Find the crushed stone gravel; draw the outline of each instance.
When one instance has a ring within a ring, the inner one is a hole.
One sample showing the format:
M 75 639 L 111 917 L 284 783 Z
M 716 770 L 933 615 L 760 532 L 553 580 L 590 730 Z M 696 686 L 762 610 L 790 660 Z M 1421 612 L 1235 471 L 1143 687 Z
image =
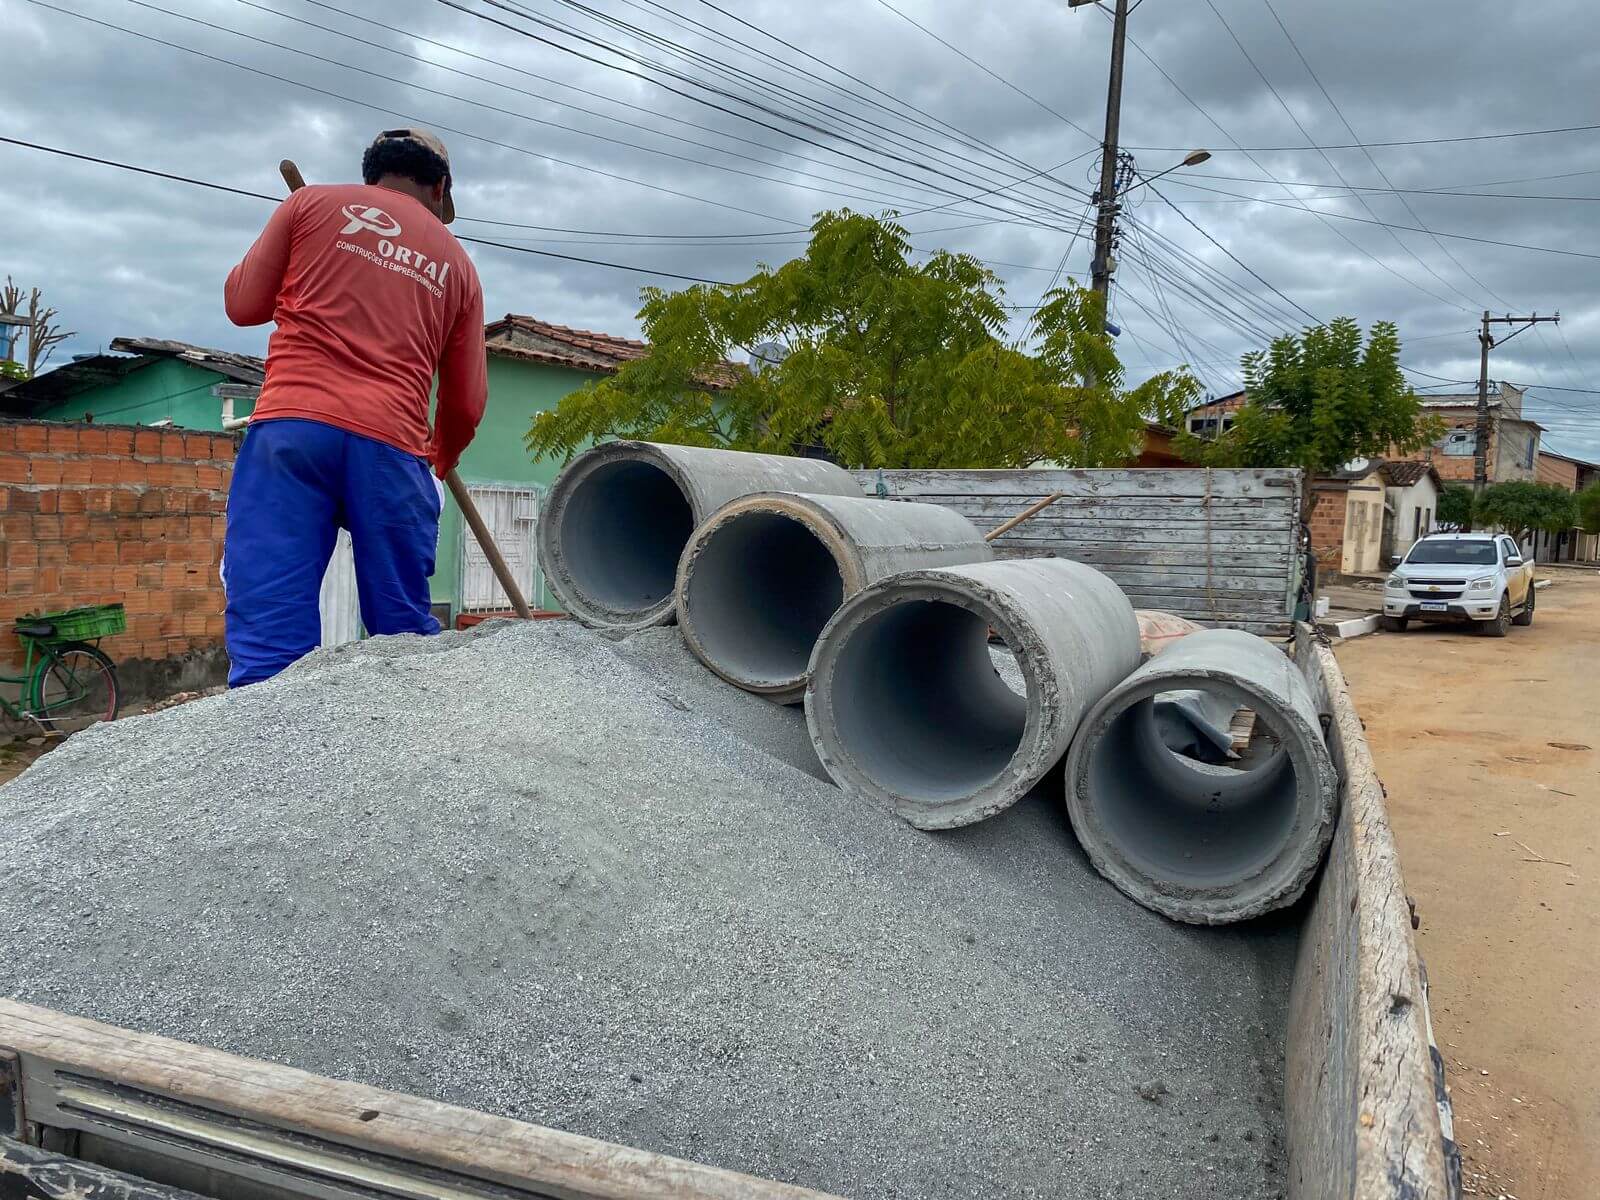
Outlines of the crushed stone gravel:
M 999 819 L 947 833 L 925 834 L 819 780 L 801 714 L 723 686 L 664 629 L 613 643 L 570 622 L 492 623 L 431 639 L 380 638 L 315 654 L 269 682 L 96 728 L 71 739 L 0 791 L 0 993 L 94 1018 L 837 1193 L 857 1197 L 1272 1196 L 1283 1190 L 1282 1041 L 1296 933 L 1291 919 L 1218 930 L 1175 925 L 1127 900 L 1097 877 L 1070 836 L 1056 775 Z

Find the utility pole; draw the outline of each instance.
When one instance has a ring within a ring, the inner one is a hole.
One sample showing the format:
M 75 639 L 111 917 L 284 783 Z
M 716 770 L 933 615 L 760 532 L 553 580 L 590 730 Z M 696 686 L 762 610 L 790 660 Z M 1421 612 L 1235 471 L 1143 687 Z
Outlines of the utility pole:
M 1506 341 L 1535 324 L 1545 322 L 1559 322 L 1559 313 L 1552 316 L 1529 315 L 1493 317 L 1487 309 L 1482 316 L 1479 335 L 1480 347 L 1480 366 L 1474 458 L 1474 489 L 1480 493 L 1488 483 L 1488 448 L 1490 425 L 1488 401 L 1489 369 L 1489 351 L 1497 342 L 1490 333 L 1490 324 L 1518 325 L 1522 326 L 1500 341 Z
M 1100 180 L 1095 197 L 1098 207 L 1093 260 L 1091 264 L 1092 290 L 1104 297 L 1108 295 L 1111 275 L 1114 268 L 1113 254 L 1117 201 L 1118 146 L 1128 0 L 1116 0 L 1115 9 Z M 1080 4 L 1093 0 L 1078 0 Z

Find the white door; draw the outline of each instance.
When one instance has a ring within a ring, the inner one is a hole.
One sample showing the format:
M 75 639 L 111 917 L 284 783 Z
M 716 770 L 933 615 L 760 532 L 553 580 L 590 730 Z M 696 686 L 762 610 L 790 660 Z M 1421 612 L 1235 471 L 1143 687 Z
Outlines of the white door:
M 331 647 L 358 640 L 362 637 L 357 586 L 354 566 L 351 536 L 348 530 L 339 529 L 334 551 L 323 578 L 319 599 L 322 633 L 320 646 Z
M 539 489 L 529 486 L 469 485 L 469 492 L 504 559 L 532 607 L 542 607 L 542 577 L 536 562 L 535 533 L 539 507 Z M 459 535 L 461 550 L 461 609 L 467 612 L 510 611 L 511 603 L 472 532 L 463 519 Z

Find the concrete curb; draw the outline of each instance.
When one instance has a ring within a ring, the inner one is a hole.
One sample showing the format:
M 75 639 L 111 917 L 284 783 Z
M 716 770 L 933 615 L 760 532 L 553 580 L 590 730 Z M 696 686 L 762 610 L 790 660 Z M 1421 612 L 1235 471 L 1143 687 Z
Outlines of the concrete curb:
M 1361 636 L 1375 632 L 1379 627 L 1379 615 L 1374 613 L 1363 617 L 1349 618 L 1338 620 L 1329 620 L 1318 622 L 1316 627 L 1318 631 L 1330 637 L 1336 637 L 1343 640 Z
M 1541 580 L 1536 580 L 1533 586 L 1537 590 L 1541 590 L 1549 587 L 1554 581 L 1550 579 L 1539 579 Z

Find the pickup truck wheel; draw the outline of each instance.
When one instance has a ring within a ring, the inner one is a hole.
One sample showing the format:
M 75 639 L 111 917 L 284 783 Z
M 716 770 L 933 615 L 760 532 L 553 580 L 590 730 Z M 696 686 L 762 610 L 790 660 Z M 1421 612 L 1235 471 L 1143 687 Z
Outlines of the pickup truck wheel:
M 1380 615 L 1378 620 L 1379 628 L 1389 632 L 1404 632 L 1408 626 L 1408 618 Z
M 1524 607 L 1513 619 L 1513 624 L 1522 627 L 1532 626 L 1534 616 L 1536 592 L 1530 583 L 1529 589 Z
M 1508 595 L 1503 595 L 1499 611 L 1496 617 L 1486 621 L 1479 622 L 1479 632 L 1486 636 L 1503 638 L 1507 636 L 1511 621 L 1509 599 Z

